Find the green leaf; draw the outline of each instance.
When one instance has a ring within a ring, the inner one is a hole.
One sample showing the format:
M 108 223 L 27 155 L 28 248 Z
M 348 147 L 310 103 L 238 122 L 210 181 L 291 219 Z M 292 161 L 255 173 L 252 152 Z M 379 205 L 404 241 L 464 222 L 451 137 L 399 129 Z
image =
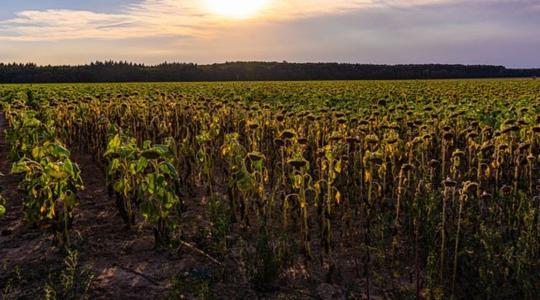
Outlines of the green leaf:
M 47 151 L 51 154 L 56 157 L 60 157 L 62 156 L 69 157 L 70 153 L 70 151 L 64 147 L 56 143 L 52 143 L 47 145 Z
M 156 179 L 154 174 L 148 174 L 146 178 L 146 182 L 148 183 L 148 192 L 152 194 L 154 194 L 156 189 Z
M 121 143 L 121 139 L 119 134 L 116 134 L 109 142 L 107 146 L 107 150 L 104 155 L 106 156 L 113 153 L 117 152 L 117 151 L 120 147 Z
M 342 164 L 340 159 L 339 161 L 337 161 L 334 167 L 335 172 L 337 173 L 341 173 L 342 168 Z
M 252 163 L 253 167 L 257 170 L 262 170 L 264 166 L 264 164 L 263 160 L 258 160 L 256 161 L 252 161 Z
M 153 151 L 154 150 L 162 156 L 165 156 L 171 153 L 169 146 L 165 145 L 156 145 L 153 147 Z
M 2 218 L 6 213 L 6 208 L 2 205 L 0 205 L 0 218 Z
M 172 208 L 177 202 L 178 204 L 178 198 L 172 193 L 167 193 L 166 195 L 166 199 L 165 208 L 168 210 Z
M 149 149 L 151 147 L 151 143 L 153 143 L 149 140 L 145 140 L 143 143 L 143 149 Z
M 15 174 L 26 173 L 30 173 L 32 169 L 31 168 L 26 160 L 22 160 L 13 164 L 12 167 L 11 172 Z
M 113 159 L 109 165 L 109 169 L 108 172 L 110 175 L 120 168 L 121 164 L 119 159 L 115 158 L 116 159 Z
M 62 179 L 67 177 L 67 174 L 62 170 L 61 170 L 59 165 L 51 163 L 49 163 L 45 168 L 45 173 L 50 176 L 57 179 Z
M 30 117 L 26 117 L 28 118 L 23 119 L 23 126 L 26 127 L 38 127 L 42 124 L 41 123 L 38 119 Z
M 137 173 L 137 163 L 134 161 L 129 164 L 129 174 L 134 175 L 138 174 Z
M 114 191 L 119 192 L 117 193 L 121 193 L 123 189 L 123 185 L 121 181 L 117 181 L 113 183 L 113 187 Z
M 41 153 L 41 149 L 38 147 L 34 147 L 31 152 L 33 158 L 35 159 L 39 158 Z
M 72 164 L 71 160 L 67 159 L 62 166 L 63 171 L 66 172 L 69 176 L 74 177 L 76 176 L 75 171 L 75 169 L 73 163 Z
M 139 172 L 143 172 L 148 165 L 148 160 L 144 157 L 140 157 L 137 161 L 136 166 L 136 170 L 139 174 Z
M 175 167 L 169 161 L 165 161 L 160 164 L 160 170 L 164 173 L 168 175 L 174 179 L 178 178 L 178 173 Z

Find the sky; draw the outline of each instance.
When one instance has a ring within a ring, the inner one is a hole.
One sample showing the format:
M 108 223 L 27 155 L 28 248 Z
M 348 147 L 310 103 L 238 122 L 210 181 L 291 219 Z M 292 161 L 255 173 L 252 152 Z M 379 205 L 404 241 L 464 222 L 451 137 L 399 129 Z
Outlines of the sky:
M 168 62 L 192 62 L 201 64 L 234 61 L 342 62 L 353 63 L 398 64 L 431 63 L 490 64 L 512 67 L 540 67 L 540 0 L 247 0 L 0 0 L 0 62 L 32 62 L 42 65 L 83 64 L 99 60 L 118 60 L 149 64 Z

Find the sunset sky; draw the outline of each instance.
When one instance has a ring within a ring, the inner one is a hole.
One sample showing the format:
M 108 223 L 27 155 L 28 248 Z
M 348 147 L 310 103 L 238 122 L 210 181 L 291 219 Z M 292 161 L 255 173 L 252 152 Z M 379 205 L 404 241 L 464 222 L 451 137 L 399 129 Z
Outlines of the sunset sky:
M 0 62 L 34 62 L 40 64 L 80 64 L 98 60 L 124 60 L 152 64 L 169 61 L 205 63 L 244 60 L 315 62 L 400 63 L 441 63 L 494 64 L 512 67 L 540 67 L 540 0 L 348 0 L 77 0 L 0 0 Z

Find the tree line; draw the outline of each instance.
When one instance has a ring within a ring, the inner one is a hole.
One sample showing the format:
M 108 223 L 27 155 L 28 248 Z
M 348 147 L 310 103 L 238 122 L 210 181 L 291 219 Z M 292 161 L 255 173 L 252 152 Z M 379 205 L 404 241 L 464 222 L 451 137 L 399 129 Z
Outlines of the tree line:
M 226 81 L 293 80 L 356 80 L 379 79 L 441 79 L 464 78 L 536 77 L 540 75 L 540 69 L 511 69 L 503 66 L 481 65 L 446 65 L 442 64 L 402 65 L 351 64 L 341 63 L 300 63 L 278 62 L 232 62 L 204 65 L 189 63 L 166 63 L 150 66 L 127 62 L 104 61 L 85 65 L 69 66 L 39 66 L 33 63 L 12 63 L 8 64 L 0 63 L 0 83 L 38 83 L 111 82 L 154 82 L 177 81 Z

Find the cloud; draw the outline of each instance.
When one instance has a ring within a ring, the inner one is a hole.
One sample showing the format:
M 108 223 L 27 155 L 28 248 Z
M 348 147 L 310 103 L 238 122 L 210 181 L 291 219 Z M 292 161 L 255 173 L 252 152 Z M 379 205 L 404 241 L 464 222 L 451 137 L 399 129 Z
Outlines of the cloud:
M 170 5 L 174 1 L 156 0 L 146 0 L 141 3 L 127 6 L 124 13 L 98 13 L 89 11 L 60 9 L 39 10 L 29 10 L 16 13 L 16 18 L 0 21 L 0 39 L 20 41 L 91 39 L 114 39 L 170 35 L 195 35 L 197 26 L 204 21 L 202 17 L 196 15 L 192 8 L 182 5 Z
M 354 10 L 388 6 L 397 7 L 407 7 L 447 2 L 453 0 L 291 0 L 287 1 L 277 0 L 269 0 L 267 7 L 252 20 L 233 20 L 213 15 L 206 9 L 204 0 L 143 0 L 140 2 L 128 5 L 119 13 L 102 13 L 80 10 L 57 9 L 39 10 L 29 10 L 16 13 L 14 18 L 0 21 L 0 40 L 23 41 L 40 41 L 90 39 L 121 39 L 169 36 L 177 36 L 202 38 L 212 35 L 229 26 L 244 22 L 274 22 L 325 15 L 346 13 Z
M 277 0 L 256 18 L 245 20 L 229 20 L 211 15 L 196 2 L 155 0 L 145 0 L 116 10 L 115 14 L 72 10 L 44 10 L 29 14 L 22 12 L 10 20 L 0 21 L 0 60 L 25 62 L 30 61 L 40 64 L 80 64 L 98 60 L 126 60 L 154 64 L 166 61 L 183 61 L 199 63 L 209 63 L 238 60 L 320 61 L 376 63 L 431 63 L 501 64 L 514 67 L 540 67 L 540 40 L 536 37 L 540 22 L 538 11 L 538 0 L 476 0 L 465 5 L 463 0 L 443 0 L 439 1 L 419 0 L 328 1 L 318 0 Z
M 83 36 L 91 38 L 94 37 L 100 37 L 107 38 L 113 33 L 105 28 L 116 28 L 115 32 L 119 30 L 118 24 L 131 24 L 131 19 L 124 15 L 107 14 L 95 13 L 87 11 L 65 10 L 46 10 L 44 11 L 24 11 L 17 14 L 16 18 L 0 22 L 0 37 L 4 34 L 8 33 L 7 39 L 18 40 L 51 40 L 70 39 Z

